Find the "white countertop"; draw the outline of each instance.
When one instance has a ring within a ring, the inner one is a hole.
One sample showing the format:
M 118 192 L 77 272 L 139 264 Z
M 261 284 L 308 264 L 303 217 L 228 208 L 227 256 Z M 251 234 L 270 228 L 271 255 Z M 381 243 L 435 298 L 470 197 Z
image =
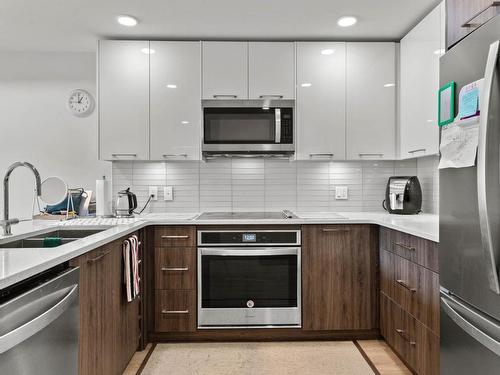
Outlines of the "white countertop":
M 439 242 L 439 216 L 430 214 L 408 215 L 391 215 L 387 213 L 357 212 L 345 212 L 339 213 L 323 212 L 310 212 L 306 213 L 296 212 L 298 219 L 248 220 L 195 220 L 197 213 L 188 213 L 149 214 L 133 219 L 78 219 L 65 222 L 58 222 L 39 220 L 22 222 L 12 226 L 13 236 L 7 237 L 0 235 L 0 244 L 55 230 L 59 227 L 77 227 L 83 229 L 105 229 L 104 231 L 54 248 L 0 248 L 0 289 L 4 288 L 72 259 L 112 241 L 149 225 L 199 225 L 290 224 L 374 224 L 404 232 L 436 242 Z

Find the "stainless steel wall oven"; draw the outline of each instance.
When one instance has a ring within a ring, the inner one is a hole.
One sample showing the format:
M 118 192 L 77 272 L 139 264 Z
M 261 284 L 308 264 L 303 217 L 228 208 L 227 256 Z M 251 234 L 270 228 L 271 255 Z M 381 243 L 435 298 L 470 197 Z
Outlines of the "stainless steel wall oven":
M 198 230 L 198 328 L 271 327 L 301 327 L 301 246 L 300 230 L 289 230 L 278 229 L 274 230 Z

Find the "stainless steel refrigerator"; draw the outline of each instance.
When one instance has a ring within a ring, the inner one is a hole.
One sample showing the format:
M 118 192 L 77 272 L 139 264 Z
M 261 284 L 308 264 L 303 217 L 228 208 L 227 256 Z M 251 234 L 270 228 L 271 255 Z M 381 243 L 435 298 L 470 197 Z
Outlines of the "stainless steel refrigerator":
M 500 16 L 497 16 L 447 52 L 440 60 L 440 78 L 441 86 L 453 80 L 457 85 L 457 98 L 460 89 L 466 84 L 484 77 L 483 98 L 480 104 L 481 114 L 477 160 L 475 167 L 440 170 L 440 244 L 439 255 L 441 298 L 440 366 L 442 375 L 455 375 L 468 374 L 479 375 L 500 374 L 500 289 L 498 277 L 500 257 L 500 69 L 498 54 L 500 35 Z

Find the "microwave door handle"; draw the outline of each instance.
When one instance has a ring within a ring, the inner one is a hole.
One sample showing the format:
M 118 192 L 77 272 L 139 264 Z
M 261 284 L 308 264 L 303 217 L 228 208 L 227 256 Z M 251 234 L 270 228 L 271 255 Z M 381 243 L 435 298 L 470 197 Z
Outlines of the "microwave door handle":
M 489 150 L 488 146 L 489 140 L 498 124 L 490 124 L 493 111 L 498 112 L 497 103 L 491 103 L 493 86 L 498 58 L 499 47 L 500 41 L 495 41 L 490 47 L 485 72 L 483 95 L 480 112 L 479 138 L 477 156 L 477 180 L 479 219 L 482 246 L 484 258 L 487 266 L 488 277 L 490 289 L 496 294 L 500 294 L 500 289 L 497 265 L 499 240 L 498 242 L 498 236 L 497 217 L 495 217 L 495 222 L 491 223 L 492 216 L 492 210 L 498 216 L 497 207 L 500 203 L 496 197 L 499 193 L 490 194 L 492 189 L 498 190 L 498 167 L 491 164 L 498 161 L 498 154 L 496 157 L 489 155 L 488 151 L 493 151 L 498 153 L 498 143 L 495 150 Z
M 281 143 L 281 109 L 279 108 L 275 108 L 275 143 Z

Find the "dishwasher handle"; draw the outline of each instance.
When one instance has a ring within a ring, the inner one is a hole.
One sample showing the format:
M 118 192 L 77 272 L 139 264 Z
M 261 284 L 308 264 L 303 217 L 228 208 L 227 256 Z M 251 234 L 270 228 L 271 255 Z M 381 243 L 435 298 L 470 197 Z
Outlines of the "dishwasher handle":
M 78 298 L 78 285 L 76 284 L 68 287 L 69 291 L 61 300 L 38 316 L 20 326 L 1 336 L 0 337 L 0 354 L 4 353 L 31 337 L 42 330 L 62 315 L 72 304 Z

